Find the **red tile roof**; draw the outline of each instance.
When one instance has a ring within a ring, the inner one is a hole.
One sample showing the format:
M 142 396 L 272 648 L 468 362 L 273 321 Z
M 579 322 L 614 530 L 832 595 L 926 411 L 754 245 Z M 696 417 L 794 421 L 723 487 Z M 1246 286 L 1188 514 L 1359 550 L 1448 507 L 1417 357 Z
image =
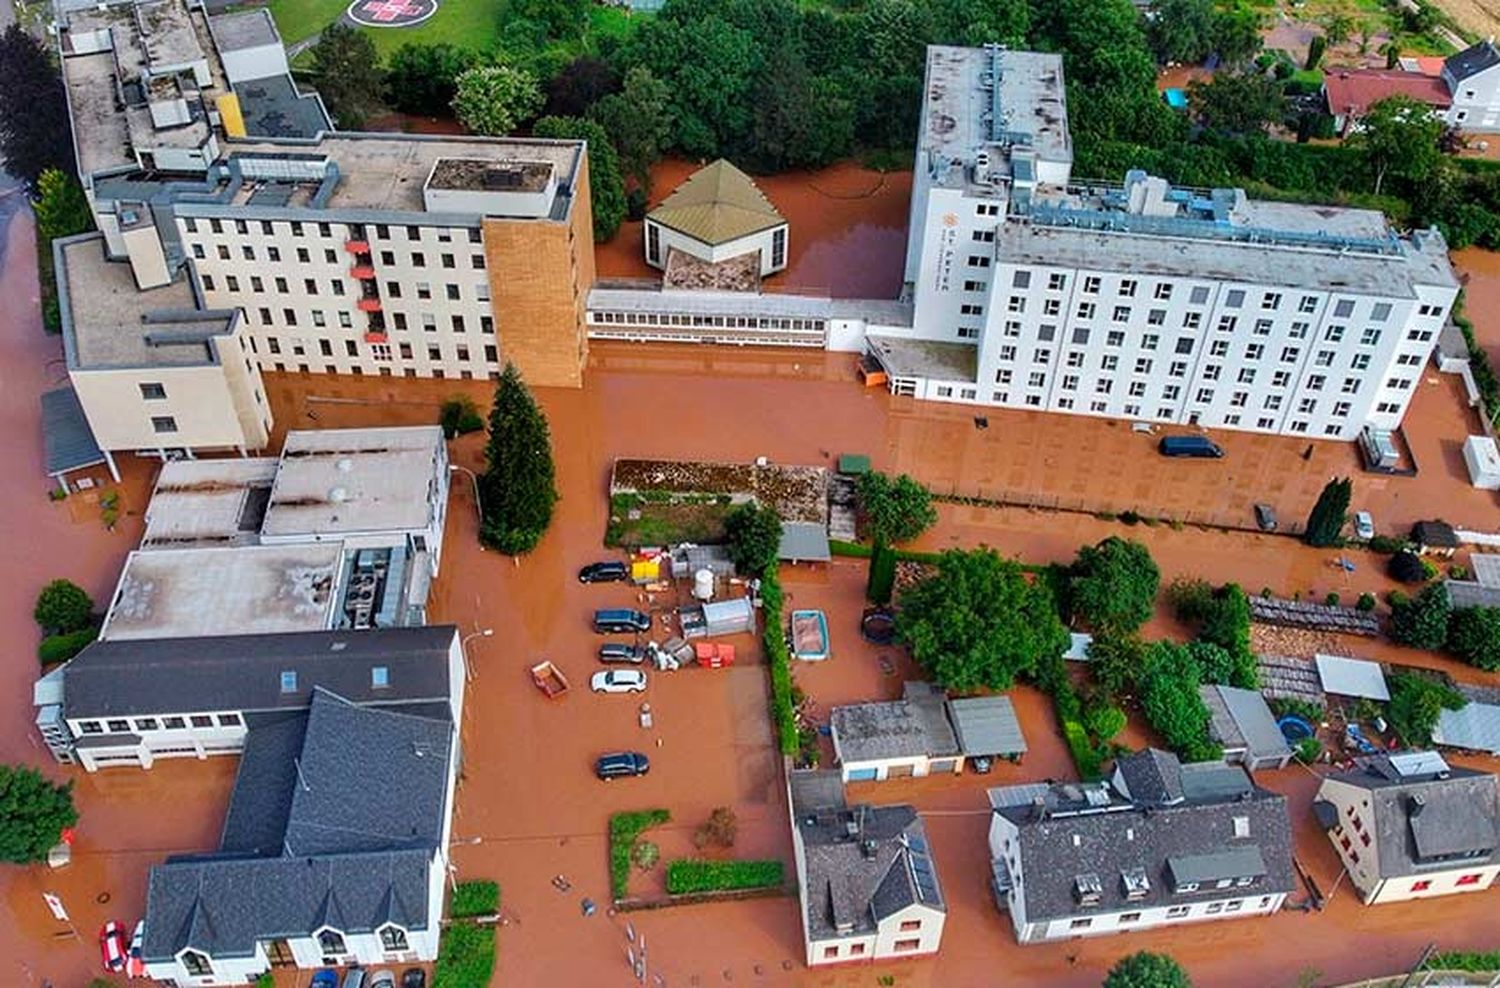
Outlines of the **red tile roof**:
M 1390 96 L 1404 95 L 1437 108 L 1446 108 L 1451 105 L 1451 96 L 1441 79 L 1416 73 L 1390 70 L 1350 70 L 1330 70 L 1325 76 L 1324 85 L 1329 111 L 1336 116 L 1351 115 L 1356 118 L 1365 115 L 1371 104 Z

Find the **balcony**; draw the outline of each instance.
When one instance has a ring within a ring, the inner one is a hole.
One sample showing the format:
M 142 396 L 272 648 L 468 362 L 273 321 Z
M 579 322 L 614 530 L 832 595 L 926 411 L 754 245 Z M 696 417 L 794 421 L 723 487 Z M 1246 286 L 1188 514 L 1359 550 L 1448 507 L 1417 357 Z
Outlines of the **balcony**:
M 368 313 L 381 312 L 381 300 L 377 297 L 366 297 L 358 300 L 356 304 L 360 311 Z
M 387 343 L 389 339 L 387 334 L 383 331 L 372 331 L 364 333 L 364 342 L 374 344 L 383 344 Z
M 352 239 L 346 242 L 345 248 L 349 253 L 356 254 L 370 254 L 370 245 L 368 241 Z
M 376 274 L 375 270 L 371 264 L 367 263 L 356 263 L 350 270 L 350 275 L 356 279 L 365 280 L 375 279 Z

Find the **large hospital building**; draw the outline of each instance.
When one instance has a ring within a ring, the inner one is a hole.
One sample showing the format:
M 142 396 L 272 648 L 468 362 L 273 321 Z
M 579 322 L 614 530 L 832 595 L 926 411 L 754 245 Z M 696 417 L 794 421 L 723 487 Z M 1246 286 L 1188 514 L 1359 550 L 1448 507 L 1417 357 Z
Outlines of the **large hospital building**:
M 1346 440 L 1398 425 L 1459 288 L 1436 230 L 1397 234 L 1379 212 L 1252 200 L 1238 189 L 1179 189 L 1139 171 L 1114 184 L 1074 181 L 1063 68 L 1059 56 L 988 48 L 930 47 L 918 138 L 902 298 L 889 300 L 821 299 L 795 294 L 595 284 L 586 145 L 581 142 L 336 132 L 317 97 L 296 90 L 274 24 L 264 9 L 210 16 L 192 0 L 130 0 L 69 13 L 59 35 L 79 168 L 100 231 L 55 244 L 66 354 L 76 405 L 102 452 L 248 450 L 266 445 L 272 424 L 260 375 L 264 370 L 483 380 L 512 360 L 536 386 L 581 385 L 589 338 L 824 348 L 857 352 L 886 374 L 892 392 L 921 399 Z

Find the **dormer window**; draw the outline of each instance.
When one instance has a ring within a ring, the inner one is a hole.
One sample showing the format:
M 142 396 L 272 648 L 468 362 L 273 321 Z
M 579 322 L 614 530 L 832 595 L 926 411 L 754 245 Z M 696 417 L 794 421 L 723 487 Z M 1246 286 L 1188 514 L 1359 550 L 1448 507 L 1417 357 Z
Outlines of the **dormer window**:
M 330 928 L 325 928 L 317 932 L 317 940 L 321 952 L 325 957 L 335 957 L 346 953 L 345 941 L 342 933 Z
M 184 969 L 191 977 L 208 976 L 214 974 L 211 961 L 207 955 L 193 950 L 186 950 L 181 956 L 181 962 Z
M 379 933 L 382 949 L 387 952 L 404 952 L 409 949 L 406 930 L 392 924 L 380 928 Z

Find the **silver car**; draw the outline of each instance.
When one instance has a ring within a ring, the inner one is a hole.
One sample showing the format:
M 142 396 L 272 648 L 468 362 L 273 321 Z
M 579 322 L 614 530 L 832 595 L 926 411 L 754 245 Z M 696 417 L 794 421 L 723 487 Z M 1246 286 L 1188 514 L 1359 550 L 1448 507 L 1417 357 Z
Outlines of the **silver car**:
M 1367 541 L 1373 538 L 1376 533 L 1372 515 L 1366 511 L 1360 511 L 1355 514 L 1353 524 L 1355 536 L 1361 540 Z
M 646 687 L 646 673 L 632 669 L 613 669 L 595 673 L 591 679 L 591 688 L 594 692 L 607 693 L 622 693 L 643 692 Z

